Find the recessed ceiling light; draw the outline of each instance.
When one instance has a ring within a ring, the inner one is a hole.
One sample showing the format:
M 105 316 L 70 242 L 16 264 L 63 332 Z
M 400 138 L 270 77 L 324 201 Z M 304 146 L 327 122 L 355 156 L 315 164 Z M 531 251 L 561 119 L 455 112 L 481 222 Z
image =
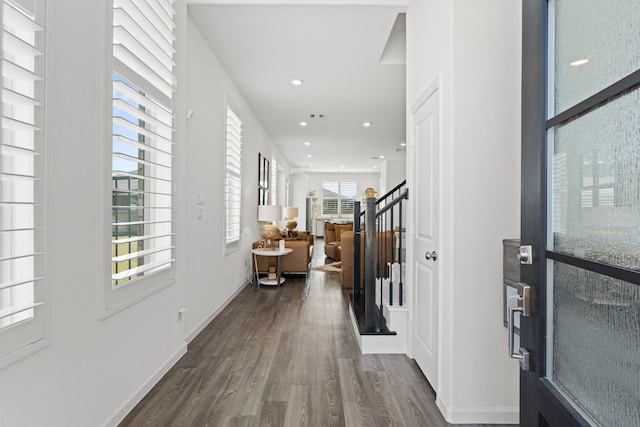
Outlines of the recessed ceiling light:
M 577 60 L 570 63 L 571 66 L 576 67 L 583 65 L 589 62 L 589 59 L 579 59 L 581 60 Z
M 365 127 L 369 127 L 373 124 L 370 122 L 364 122 L 362 125 Z
M 307 141 L 308 142 L 304 142 L 305 147 L 306 146 L 310 146 L 311 144 L 311 143 Z
M 378 157 L 381 159 L 384 159 L 385 157 L 386 156 L 382 155 Z
M 303 80 L 299 79 L 293 79 L 291 82 L 291 84 L 295 86 L 299 86 L 303 84 Z
M 399 145 L 403 147 L 407 145 L 406 144 L 405 142 L 401 142 L 403 143 L 399 143 L 401 144 Z
M 310 155 L 307 155 L 307 158 L 312 158 L 312 155 L 308 154 Z
M 309 124 L 306 122 L 302 121 L 298 123 L 300 124 L 298 125 L 302 126 L 306 126 Z
M 379 167 L 376 165 L 374 165 L 373 168 L 376 169 Z

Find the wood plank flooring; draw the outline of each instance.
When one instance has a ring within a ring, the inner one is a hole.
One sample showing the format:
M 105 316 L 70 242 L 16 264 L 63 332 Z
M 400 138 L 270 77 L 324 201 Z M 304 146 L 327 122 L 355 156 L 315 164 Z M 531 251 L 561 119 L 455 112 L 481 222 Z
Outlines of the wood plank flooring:
M 310 271 L 307 279 L 303 276 L 289 276 L 281 287 L 259 287 L 248 285 L 190 344 L 187 353 L 130 413 L 119 426 L 195 426 L 199 427 L 238 426 L 411 426 L 448 426 L 435 405 L 435 394 L 415 363 L 403 355 L 361 355 L 348 316 L 346 299 L 340 286 L 338 273 Z M 319 244 L 315 251 L 314 264 L 324 263 L 322 248 Z

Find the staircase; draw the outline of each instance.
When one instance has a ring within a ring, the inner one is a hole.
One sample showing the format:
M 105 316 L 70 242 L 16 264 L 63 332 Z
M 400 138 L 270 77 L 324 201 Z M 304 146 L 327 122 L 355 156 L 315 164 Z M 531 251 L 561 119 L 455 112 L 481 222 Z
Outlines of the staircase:
M 405 180 L 378 200 L 372 197 L 365 199 L 365 210 L 361 206 L 361 202 L 354 202 L 354 261 L 354 282 L 350 293 L 351 299 L 350 314 L 362 353 L 406 353 L 408 334 L 408 309 L 404 304 L 405 250 L 406 246 L 404 225 L 408 192 Z M 359 267 L 362 261 L 364 265 L 364 275 Z

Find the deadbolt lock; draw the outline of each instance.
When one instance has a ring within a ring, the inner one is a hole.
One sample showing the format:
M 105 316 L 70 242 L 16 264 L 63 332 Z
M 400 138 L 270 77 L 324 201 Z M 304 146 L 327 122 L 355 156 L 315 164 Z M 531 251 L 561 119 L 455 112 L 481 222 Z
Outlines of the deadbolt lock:
M 532 246 L 528 245 L 526 246 L 520 246 L 516 255 L 521 264 L 532 264 Z

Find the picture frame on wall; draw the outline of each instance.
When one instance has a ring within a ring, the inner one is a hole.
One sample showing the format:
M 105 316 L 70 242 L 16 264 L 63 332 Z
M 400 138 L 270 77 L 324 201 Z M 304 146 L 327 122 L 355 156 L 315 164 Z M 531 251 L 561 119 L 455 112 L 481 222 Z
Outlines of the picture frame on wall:
M 258 183 L 258 205 L 266 205 L 270 204 L 270 161 L 259 152 Z

